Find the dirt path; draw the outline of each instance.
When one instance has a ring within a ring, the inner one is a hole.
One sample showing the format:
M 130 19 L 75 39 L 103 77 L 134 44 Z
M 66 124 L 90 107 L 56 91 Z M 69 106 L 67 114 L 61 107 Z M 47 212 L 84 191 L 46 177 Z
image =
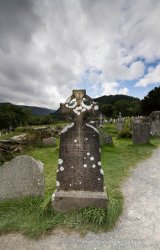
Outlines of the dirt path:
M 125 207 L 124 212 L 119 221 L 116 227 L 112 232 L 99 234 L 88 233 L 85 237 L 81 237 L 77 234 L 66 235 L 62 232 L 43 237 L 37 241 L 28 239 L 20 234 L 14 234 L 4 235 L 0 237 L 0 250 L 76 250 L 131 250 L 160 250 L 160 149 L 158 149 L 153 153 L 152 157 L 142 163 L 138 164 L 137 168 L 133 170 L 132 176 L 128 179 L 123 188 L 123 192 L 125 197 Z

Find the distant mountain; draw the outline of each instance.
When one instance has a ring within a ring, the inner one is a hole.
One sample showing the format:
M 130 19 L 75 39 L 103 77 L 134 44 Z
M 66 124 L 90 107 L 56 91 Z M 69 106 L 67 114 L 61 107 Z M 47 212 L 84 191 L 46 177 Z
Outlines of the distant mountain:
M 99 103 L 100 105 L 107 104 L 113 104 L 118 101 L 120 100 L 135 101 L 140 101 L 140 99 L 135 97 L 124 95 L 110 95 L 106 96 L 107 95 L 103 96 L 93 99 L 94 101 Z
M 51 109 L 40 107 L 32 106 L 20 105 L 16 105 L 9 103 L 0 103 L 0 107 L 7 106 L 11 105 L 12 107 L 12 105 L 15 106 L 22 108 L 22 109 L 31 110 L 33 115 L 40 116 L 42 116 L 54 113 L 56 111 Z
M 31 110 L 33 115 L 42 116 L 54 113 L 56 111 L 51 109 L 40 107 L 32 106 L 20 105 L 16 105 L 23 108 L 24 109 L 30 109 Z

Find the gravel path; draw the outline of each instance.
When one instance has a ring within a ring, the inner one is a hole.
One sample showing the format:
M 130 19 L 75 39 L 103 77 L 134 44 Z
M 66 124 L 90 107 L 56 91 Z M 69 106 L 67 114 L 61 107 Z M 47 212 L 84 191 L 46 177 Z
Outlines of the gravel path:
M 156 149 L 151 158 L 137 165 L 137 168 L 133 170 L 132 176 L 128 179 L 123 188 L 123 192 L 125 197 L 125 209 L 116 227 L 112 232 L 99 234 L 88 233 L 85 237 L 82 237 L 77 234 L 72 234 L 68 235 L 62 232 L 56 232 L 48 236 L 44 236 L 40 239 L 36 241 L 27 239 L 27 238 L 19 234 L 14 234 L 4 235 L 0 237 L 0 250 L 76 250 L 131 250 L 160 250 L 160 149 Z

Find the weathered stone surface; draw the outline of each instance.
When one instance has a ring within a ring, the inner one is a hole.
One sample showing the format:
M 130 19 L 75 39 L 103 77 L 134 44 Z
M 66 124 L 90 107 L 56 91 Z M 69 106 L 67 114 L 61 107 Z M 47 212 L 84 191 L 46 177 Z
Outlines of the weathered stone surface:
M 46 145 L 51 145 L 56 146 L 56 138 L 52 137 L 48 137 L 50 138 L 44 138 L 43 140 L 43 144 Z
M 19 152 L 22 150 L 21 143 L 19 141 L 15 141 L 10 139 L 8 140 L 0 140 L 0 152 L 5 153 L 11 154 L 12 153 Z
M 22 135 L 15 136 L 10 139 L 15 142 L 19 142 L 21 144 L 28 144 L 28 139 L 29 141 L 28 136 L 28 134 L 20 134 Z
M 62 191 L 56 191 L 52 196 L 52 205 L 55 210 L 62 212 L 66 212 L 69 210 L 71 210 L 83 208 L 94 205 L 96 207 L 102 207 L 102 208 L 107 206 L 106 193 L 106 191 L 102 192 L 81 191 L 64 191 L 60 190 Z
M 91 98 L 87 96 L 85 90 L 75 90 L 70 98 L 66 102 L 65 104 L 61 104 L 61 112 L 74 120 L 74 122 L 63 129 L 60 136 L 60 142 L 59 163 L 57 173 L 57 190 L 55 194 L 57 196 L 59 191 L 77 191 L 104 192 L 103 181 L 103 171 L 101 167 L 101 160 L 99 144 L 99 133 L 97 129 L 86 121 L 86 117 L 92 114 L 94 115 L 98 109 L 97 104 L 93 102 Z M 53 205 L 54 209 L 59 206 Z M 56 198 L 54 203 L 58 202 Z
M 150 114 L 149 118 L 151 123 L 151 135 L 156 136 L 160 136 L 160 111 L 154 111 Z
M 43 163 L 39 161 L 37 161 L 30 157 L 25 155 L 21 155 L 13 159 L 9 162 L 7 162 L 2 166 L 0 168 L 0 200 L 14 198 L 30 196 L 43 196 L 44 194 L 44 178 Z
M 113 143 L 112 136 L 110 135 L 105 131 L 103 130 L 105 129 L 101 128 L 99 130 L 99 134 L 100 146 L 107 145 L 112 145 Z
M 22 150 L 23 145 L 27 145 L 31 144 L 32 140 L 31 142 L 31 136 L 28 134 L 20 134 L 22 135 L 15 136 L 7 140 L 0 140 L 0 152 L 2 152 L 10 154 L 16 152 L 21 152 Z
M 37 127 L 39 128 L 35 128 L 33 129 L 33 133 L 34 133 L 37 140 L 40 139 L 41 141 L 44 137 L 45 138 L 51 137 L 51 133 L 50 129 L 49 129 L 46 127 Z
M 146 122 L 133 122 L 133 127 L 132 138 L 133 144 L 146 144 L 150 142 L 150 123 Z
M 118 132 L 122 132 L 123 128 L 123 120 L 120 112 L 117 120 L 116 128 Z

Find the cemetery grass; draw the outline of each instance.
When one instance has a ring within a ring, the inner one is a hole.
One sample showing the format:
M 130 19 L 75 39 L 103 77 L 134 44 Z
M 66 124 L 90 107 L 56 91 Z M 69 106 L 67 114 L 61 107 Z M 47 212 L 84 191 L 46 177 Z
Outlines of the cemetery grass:
M 130 172 L 129 170 L 139 162 L 150 156 L 153 151 L 159 144 L 159 138 L 153 138 L 151 144 L 135 146 L 132 145 L 131 139 L 118 139 L 114 138 L 114 146 L 102 146 L 102 164 L 104 172 L 104 179 L 107 190 L 108 198 L 109 200 L 107 209 L 89 208 L 83 209 L 78 212 L 74 211 L 65 214 L 56 212 L 51 209 L 51 196 L 55 189 L 57 164 L 58 158 L 58 144 L 56 148 L 50 147 L 40 147 L 42 146 L 27 149 L 25 153 L 43 162 L 45 166 L 45 179 L 46 187 L 44 199 L 40 198 L 27 198 L 19 200 L 13 200 L 2 202 L 0 204 L 0 234 L 11 232 L 21 232 L 31 237 L 37 238 L 43 233 L 49 232 L 50 230 L 58 228 L 69 231 L 72 230 L 77 230 L 81 233 L 85 233 L 89 230 L 96 232 L 99 232 L 111 230 L 114 226 L 123 209 L 123 205 L 124 201 L 121 189 L 122 184 L 127 177 L 129 176 Z

